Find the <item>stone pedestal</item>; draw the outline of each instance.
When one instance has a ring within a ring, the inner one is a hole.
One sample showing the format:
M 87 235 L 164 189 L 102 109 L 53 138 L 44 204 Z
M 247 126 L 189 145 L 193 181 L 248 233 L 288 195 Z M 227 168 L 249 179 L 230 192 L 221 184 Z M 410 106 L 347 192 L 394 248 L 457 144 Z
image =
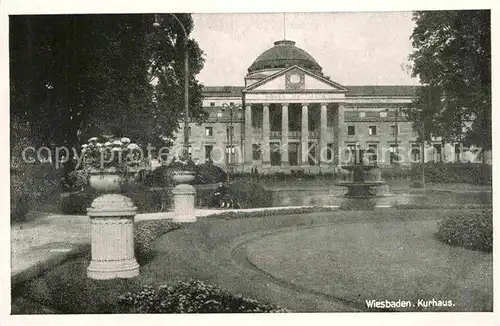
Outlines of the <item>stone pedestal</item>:
M 139 275 L 139 266 L 134 255 L 134 219 L 137 209 L 129 198 L 118 194 L 105 194 L 95 199 L 88 210 L 88 214 L 91 219 L 91 262 L 87 269 L 87 276 L 92 279 L 101 280 L 117 278 L 131 278 Z
M 178 184 L 172 191 L 174 198 L 174 211 L 175 215 L 173 221 L 182 223 L 185 222 L 196 222 L 196 217 L 194 211 L 195 196 L 196 192 L 195 188 L 191 185 L 187 184 Z

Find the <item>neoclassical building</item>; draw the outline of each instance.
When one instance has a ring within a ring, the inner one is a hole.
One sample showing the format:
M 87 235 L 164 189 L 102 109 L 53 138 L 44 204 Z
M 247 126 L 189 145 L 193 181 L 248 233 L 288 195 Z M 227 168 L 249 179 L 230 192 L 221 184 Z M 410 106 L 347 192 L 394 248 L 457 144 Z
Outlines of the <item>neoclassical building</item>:
M 385 86 L 343 85 L 324 75 L 321 66 L 313 57 L 290 40 L 281 40 L 257 57 L 244 77 L 244 86 L 206 86 L 203 91 L 203 106 L 210 116 L 202 125 L 190 124 L 190 153 L 194 160 L 200 163 L 210 160 L 227 170 L 242 172 L 253 172 L 256 168 L 259 173 L 288 172 L 292 170 L 303 170 L 310 173 L 331 172 L 343 164 L 349 164 L 356 149 L 364 150 L 365 159 L 382 166 L 394 164 L 398 158 L 403 165 L 421 161 L 421 144 L 417 142 L 417 136 L 402 111 L 411 103 L 417 86 Z M 424 161 L 441 161 L 474 160 L 474 156 L 470 151 L 466 154 L 459 144 L 443 144 L 437 140 L 424 148 Z M 177 144 L 182 144 L 182 134 L 178 134 Z

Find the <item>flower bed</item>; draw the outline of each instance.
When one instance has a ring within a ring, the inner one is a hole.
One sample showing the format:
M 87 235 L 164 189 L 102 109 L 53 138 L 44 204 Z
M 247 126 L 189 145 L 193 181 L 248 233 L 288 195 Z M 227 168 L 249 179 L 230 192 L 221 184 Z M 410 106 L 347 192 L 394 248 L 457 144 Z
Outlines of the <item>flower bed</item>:
M 300 207 L 288 208 L 286 207 L 274 209 L 267 209 L 251 211 L 227 211 L 219 213 L 212 215 L 208 215 L 207 218 L 211 218 L 226 219 L 226 220 L 247 218 L 258 217 L 263 217 L 275 215 L 281 215 L 288 214 L 286 215 L 299 214 L 313 213 L 328 212 L 332 212 L 338 210 L 338 207 L 314 207 Z
M 155 287 L 147 285 L 136 292 L 128 292 L 119 297 L 119 302 L 120 306 L 124 311 L 132 313 L 248 313 L 271 312 L 289 312 L 286 309 L 271 305 L 260 303 L 256 300 L 244 297 L 240 295 L 235 295 L 216 287 L 197 280 L 191 280 L 187 281 L 179 281 L 166 285 Z

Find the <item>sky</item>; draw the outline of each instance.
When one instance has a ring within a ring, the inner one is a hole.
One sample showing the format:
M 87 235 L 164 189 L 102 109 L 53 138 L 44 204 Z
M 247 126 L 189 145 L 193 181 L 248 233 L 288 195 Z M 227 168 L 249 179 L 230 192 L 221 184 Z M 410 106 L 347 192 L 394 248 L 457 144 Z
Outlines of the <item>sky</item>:
M 334 81 L 344 85 L 418 85 L 418 80 L 411 77 L 409 72 L 401 67 L 409 64 L 408 55 L 413 51 L 410 38 L 414 25 L 411 19 L 411 12 L 355 12 L 329 13 L 275 13 L 193 14 L 195 26 L 192 35 L 199 43 L 205 54 L 205 67 L 197 77 L 206 86 L 240 86 L 244 84 L 244 78 L 250 65 L 262 52 L 272 47 L 274 42 L 284 38 L 295 41 L 297 46 L 312 55 L 323 68 L 323 73 Z

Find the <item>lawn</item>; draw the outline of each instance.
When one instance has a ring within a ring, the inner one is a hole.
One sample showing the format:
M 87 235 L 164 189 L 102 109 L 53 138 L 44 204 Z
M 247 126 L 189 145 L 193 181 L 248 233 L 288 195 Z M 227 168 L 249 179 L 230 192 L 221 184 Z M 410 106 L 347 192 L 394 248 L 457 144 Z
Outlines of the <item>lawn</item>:
M 446 307 L 403 309 L 413 311 L 492 311 L 492 255 L 450 246 L 441 242 L 434 237 L 436 225 L 435 221 L 392 221 L 390 222 L 375 222 L 335 225 L 302 229 L 271 235 L 247 245 L 247 258 L 259 268 L 273 276 L 301 287 L 362 304 L 367 300 L 408 300 L 417 304 L 419 299 L 428 300 L 452 300 L 455 306 L 451 309 Z
M 132 280 L 94 281 L 86 278 L 85 269 L 90 261 L 88 255 L 61 265 L 39 278 L 14 289 L 14 305 L 22 313 L 27 299 L 64 313 L 102 313 L 119 311 L 116 300 L 118 295 L 144 284 L 158 285 L 178 279 L 197 279 L 220 287 L 232 293 L 256 299 L 260 302 L 275 304 L 293 311 L 304 312 L 365 311 L 364 299 L 388 300 L 395 299 L 454 300 L 453 311 L 492 311 L 492 254 L 468 250 L 443 244 L 434 238 L 437 221 L 456 210 L 399 210 L 391 209 L 383 212 L 369 211 L 344 211 L 246 218 L 230 220 L 206 218 L 164 235 L 157 239 L 154 245 L 154 255 L 141 266 L 141 276 Z

